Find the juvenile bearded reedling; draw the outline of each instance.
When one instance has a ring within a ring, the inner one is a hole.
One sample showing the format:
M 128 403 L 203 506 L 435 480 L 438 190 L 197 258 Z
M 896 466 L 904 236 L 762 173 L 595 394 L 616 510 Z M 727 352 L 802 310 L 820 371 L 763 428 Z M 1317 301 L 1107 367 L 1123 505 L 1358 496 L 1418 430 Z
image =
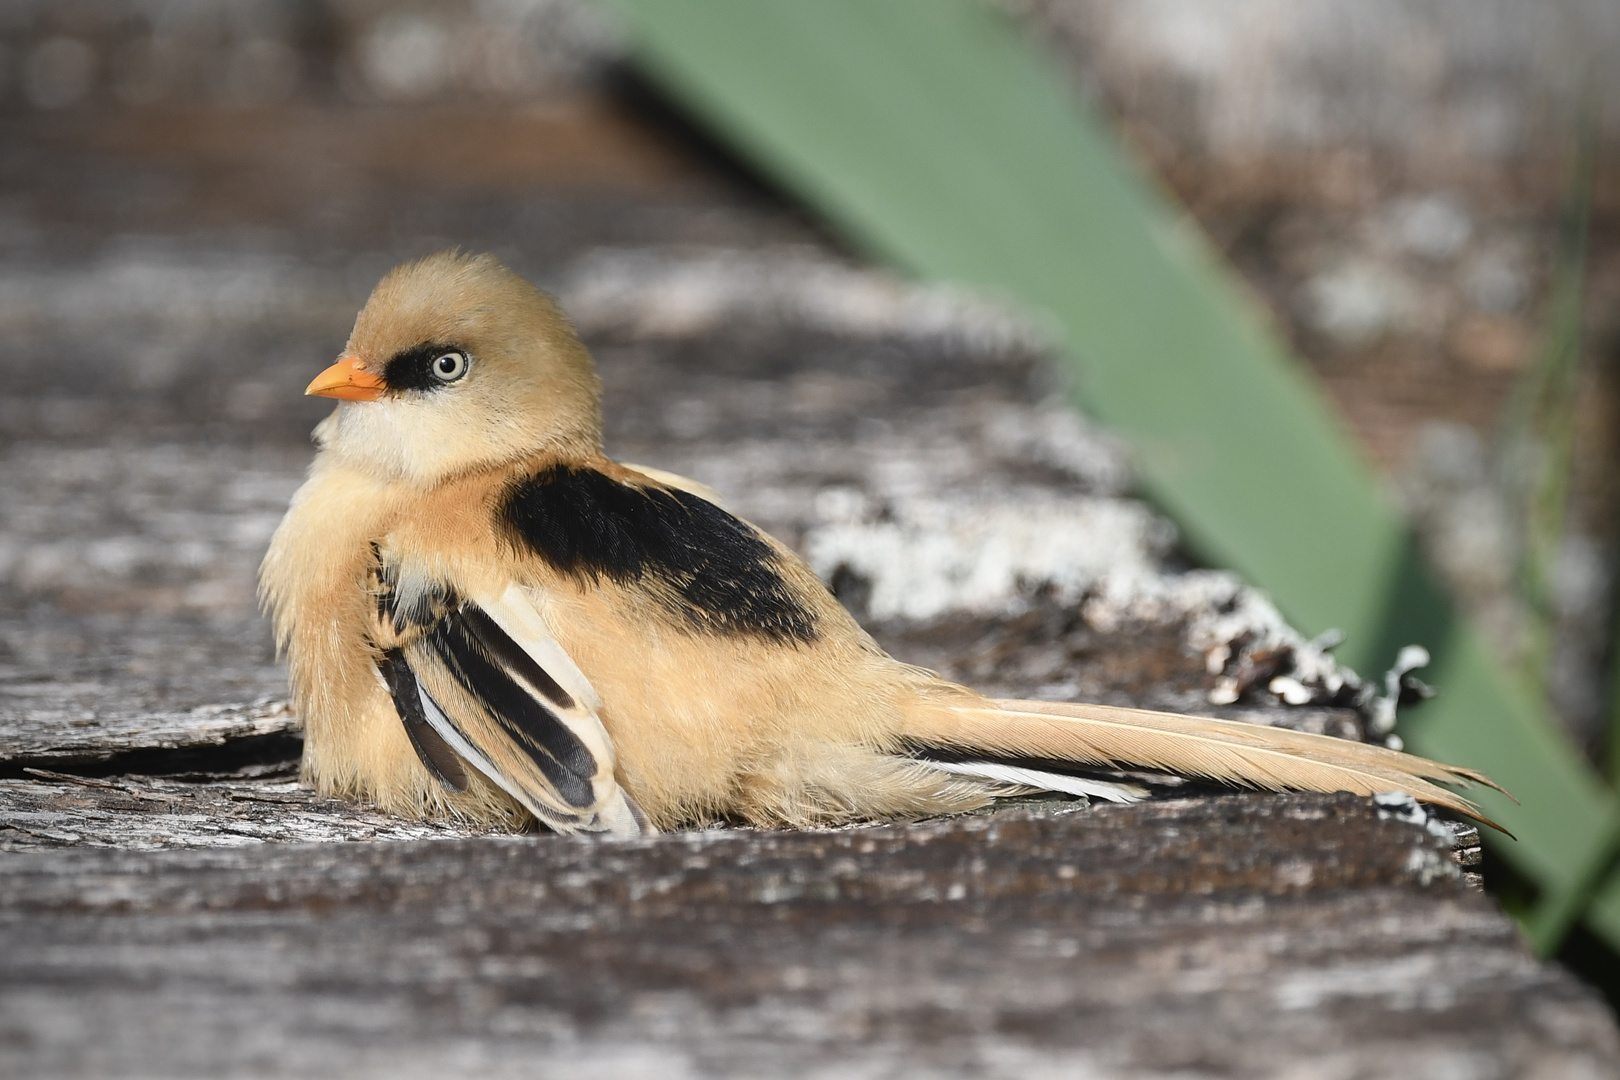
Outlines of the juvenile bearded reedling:
M 343 355 L 307 389 L 341 403 L 315 430 L 319 453 L 266 554 L 260 580 L 305 729 L 304 778 L 323 793 L 371 800 L 396 813 L 521 824 L 531 817 L 557 830 L 632 834 L 727 818 L 773 826 L 912 816 L 977 807 L 1003 796 L 1045 789 L 1129 801 L 1143 789 L 1083 775 L 1085 768 L 1141 767 L 1268 790 L 1403 792 L 1469 815 L 1475 808 L 1439 784 L 1487 781 L 1480 774 L 1376 747 L 1273 728 L 1095 705 L 993 700 L 885 655 L 792 551 L 717 505 L 701 485 L 656 470 L 612 462 L 602 454 L 598 380 L 590 356 L 555 303 L 490 257 L 442 253 L 389 272 L 360 313 Z

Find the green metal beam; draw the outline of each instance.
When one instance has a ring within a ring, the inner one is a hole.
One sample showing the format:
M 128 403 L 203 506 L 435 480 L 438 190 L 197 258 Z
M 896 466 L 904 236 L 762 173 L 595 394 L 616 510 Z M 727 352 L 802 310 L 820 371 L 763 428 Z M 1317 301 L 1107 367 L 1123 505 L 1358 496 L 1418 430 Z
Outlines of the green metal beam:
M 1521 838 L 1497 849 L 1552 897 L 1582 889 L 1589 866 L 1610 854 L 1616 802 L 1606 787 L 1458 621 L 1417 555 L 1408 533 L 1305 373 L 1288 357 L 1194 224 L 1126 164 L 1108 135 L 1081 108 L 1058 72 L 1005 15 L 975 0 L 615 0 L 643 68 L 704 124 L 865 251 L 920 277 L 979 286 L 1051 316 L 1074 363 L 1082 406 L 1131 440 L 1148 493 L 1177 520 L 1187 540 L 1211 563 L 1230 567 L 1267 590 L 1306 633 L 1337 627 L 1348 633 L 1344 659 L 1364 672 L 1381 670 L 1402 643 L 1422 641 L 1436 657 L 1428 677 L 1443 691 L 1402 730 L 1418 751 L 1484 769 L 1522 798 L 1522 807 L 1487 793 L 1484 808 Z M 1597 895 L 1598 928 L 1620 945 L 1620 885 L 1612 881 Z

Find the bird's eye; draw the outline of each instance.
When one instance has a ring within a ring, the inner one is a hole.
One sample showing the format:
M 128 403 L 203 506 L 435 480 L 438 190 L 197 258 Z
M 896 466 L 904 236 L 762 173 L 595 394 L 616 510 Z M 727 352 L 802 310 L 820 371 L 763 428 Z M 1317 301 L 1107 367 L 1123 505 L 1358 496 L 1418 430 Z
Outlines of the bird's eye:
M 465 375 L 469 366 L 468 358 L 464 353 L 457 351 L 449 351 L 436 356 L 430 364 L 430 369 L 434 377 L 440 381 L 447 383 L 456 381 Z

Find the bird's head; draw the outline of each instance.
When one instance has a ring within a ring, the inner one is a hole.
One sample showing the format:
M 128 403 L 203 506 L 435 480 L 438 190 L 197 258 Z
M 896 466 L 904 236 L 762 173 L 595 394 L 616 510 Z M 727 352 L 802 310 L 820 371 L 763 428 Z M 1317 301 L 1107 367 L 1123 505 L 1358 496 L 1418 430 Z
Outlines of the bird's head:
M 316 440 L 325 452 L 385 479 L 427 485 L 536 453 L 553 452 L 562 457 L 588 456 L 600 451 L 600 384 L 589 354 L 559 308 L 550 298 L 490 256 L 443 252 L 393 269 L 379 283 L 359 315 L 342 357 L 313 380 L 305 393 L 339 399 L 341 404 L 316 430 Z

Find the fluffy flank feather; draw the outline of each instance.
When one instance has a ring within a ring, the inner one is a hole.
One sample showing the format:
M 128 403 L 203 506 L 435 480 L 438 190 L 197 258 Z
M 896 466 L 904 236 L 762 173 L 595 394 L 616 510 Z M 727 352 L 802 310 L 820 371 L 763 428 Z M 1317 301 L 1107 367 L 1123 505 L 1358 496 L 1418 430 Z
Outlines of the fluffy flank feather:
M 1071 761 L 1087 765 L 1148 768 L 1240 786 L 1279 791 L 1347 791 L 1365 796 L 1396 789 L 1496 827 L 1469 801 L 1438 784 L 1490 782 L 1473 770 L 1451 767 L 1379 747 L 1257 725 L 1098 705 L 1025 701 L 997 701 L 981 705 L 925 702 L 907 712 L 905 737 L 921 745 L 992 754 Z

